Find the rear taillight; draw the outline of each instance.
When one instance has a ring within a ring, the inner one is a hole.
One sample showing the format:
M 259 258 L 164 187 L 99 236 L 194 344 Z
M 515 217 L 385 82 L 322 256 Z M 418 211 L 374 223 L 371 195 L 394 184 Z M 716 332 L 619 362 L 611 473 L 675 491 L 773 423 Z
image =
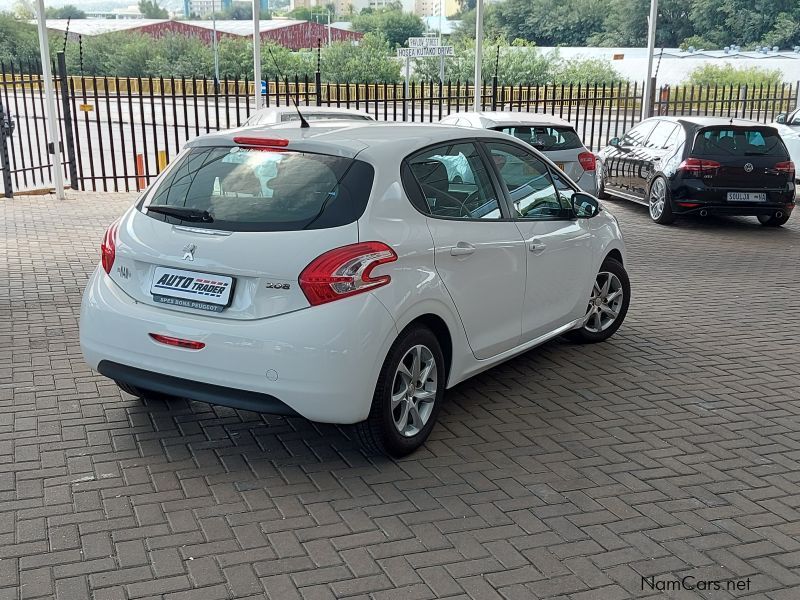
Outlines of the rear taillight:
M 686 158 L 679 166 L 678 169 L 687 173 L 703 175 L 714 175 L 722 165 L 717 161 L 695 158 Z
M 596 158 L 594 154 L 590 152 L 583 152 L 578 155 L 578 159 L 580 164 L 584 171 L 596 171 Z
M 205 343 L 202 342 L 172 337 L 154 333 L 149 333 L 149 336 L 156 341 L 163 344 L 192 350 L 200 350 L 205 347 Z
M 299 277 L 299 285 L 311 305 L 316 306 L 377 288 L 389 283 L 391 279 L 389 275 L 372 277 L 373 270 L 380 265 L 396 261 L 398 255 L 385 243 L 373 241 L 344 246 L 327 252 L 314 259 L 302 272 Z
M 789 174 L 790 178 L 794 178 L 795 172 L 795 164 L 791 160 L 789 161 L 779 162 L 774 166 L 774 170 L 780 173 Z
M 109 275 L 115 260 L 117 233 L 119 223 L 118 219 L 108 227 L 101 245 L 101 263 L 104 270 Z

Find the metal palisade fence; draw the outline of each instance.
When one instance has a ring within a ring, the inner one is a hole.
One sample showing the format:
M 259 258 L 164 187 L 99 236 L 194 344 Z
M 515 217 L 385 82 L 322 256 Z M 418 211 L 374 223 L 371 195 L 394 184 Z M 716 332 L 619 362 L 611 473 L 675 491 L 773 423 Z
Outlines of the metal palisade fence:
M 59 126 L 65 179 L 74 190 L 129 191 L 145 188 L 179 151 L 186 141 L 198 135 L 242 125 L 254 110 L 252 81 L 237 79 L 216 82 L 205 78 L 164 78 L 71 76 L 67 74 L 61 54 L 54 67 Z M 263 106 L 287 106 L 293 98 L 301 106 L 329 106 L 362 109 L 381 121 L 434 122 L 450 114 L 471 110 L 474 91 L 472 82 L 411 82 L 406 95 L 403 83 L 321 83 L 319 74 L 311 80 L 307 77 L 267 81 L 263 98 Z M 499 86 L 496 79 L 482 86 L 483 109 L 553 114 L 571 123 L 589 148 L 597 151 L 611 138 L 620 136 L 641 119 L 644 83 L 636 82 Z M 46 126 L 43 83 L 38 65 L 0 65 L 0 133 L 1 194 L 50 187 L 53 167 L 48 145 L 53 139 Z M 767 86 L 664 86 L 657 91 L 649 112 L 654 115 L 716 115 L 768 122 L 797 105 L 798 83 Z

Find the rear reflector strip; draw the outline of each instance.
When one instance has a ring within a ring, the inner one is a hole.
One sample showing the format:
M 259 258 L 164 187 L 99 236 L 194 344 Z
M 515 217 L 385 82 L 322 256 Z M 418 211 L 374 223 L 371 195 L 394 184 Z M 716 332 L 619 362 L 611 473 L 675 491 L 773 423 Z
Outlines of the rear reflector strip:
M 162 344 L 193 350 L 200 350 L 205 347 L 205 343 L 196 341 L 172 337 L 153 333 L 149 333 L 149 336 L 154 340 Z
M 685 208 L 695 208 L 700 206 L 701 204 L 700 203 L 688 202 L 677 202 L 678 205 Z

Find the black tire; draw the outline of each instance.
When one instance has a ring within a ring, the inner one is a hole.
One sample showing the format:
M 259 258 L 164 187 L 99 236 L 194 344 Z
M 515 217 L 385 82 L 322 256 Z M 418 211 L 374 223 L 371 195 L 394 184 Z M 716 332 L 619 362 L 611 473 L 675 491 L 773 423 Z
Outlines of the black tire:
M 421 326 L 412 326 L 402 332 L 390 349 L 380 372 L 373 398 L 370 413 L 366 420 L 354 426 L 356 434 L 362 446 L 371 454 L 385 454 L 395 457 L 405 456 L 416 450 L 424 443 L 434 426 L 443 400 L 447 377 L 446 366 L 439 342 L 434 334 L 428 328 Z M 413 348 L 422 345 L 430 351 L 436 367 L 436 388 L 432 406 L 423 427 L 414 435 L 403 435 L 397 428 L 391 406 L 393 388 L 400 363 Z
M 769 227 L 779 227 L 783 225 L 788 221 L 790 217 L 790 213 L 784 213 L 781 217 L 777 217 L 773 215 L 758 215 L 757 217 L 761 225 Z
M 647 199 L 649 213 L 651 218 L 655 223 L 663 225 L 668 225 L 674 222 L 675 217 L 673 213 L 671 199 L 670 189 L 667 181 L 664 177 L 658 176 L 653 179 L 649 187 Z M 658 182 L 662 183 L 664 187 L 664 192 L 665 196 L 663 209 L 659 215 L 655 216 L 651 205 L 651 197 Z
M 122 391 L 139 398 L 144 401 L 163 402 L 176 399 L 175 396 L 141 388 L 119 381 L 114 381 Z
M 567 335 L 568 338 L 579 343 L 596 343 L 604 341 L 611 337 L 618 330 L 625 318 L 629 307 L 631 292 L 630 281 L 624 266 L 618 261 L 612 258 L 606 258 L 600 269 L 598 276 L 602 273 L 606 272 L 615 275 L 621 284 L 621 288 L 623 293 L 621 304 L 617 311 L 617 317 L 607 328 L 600 331 L 593 331 L 589 329 L 589 323 L 584 323 L 581 328 L 570 331 Z M 592 307 L 591 303 L 587 308 L 587 316 Z

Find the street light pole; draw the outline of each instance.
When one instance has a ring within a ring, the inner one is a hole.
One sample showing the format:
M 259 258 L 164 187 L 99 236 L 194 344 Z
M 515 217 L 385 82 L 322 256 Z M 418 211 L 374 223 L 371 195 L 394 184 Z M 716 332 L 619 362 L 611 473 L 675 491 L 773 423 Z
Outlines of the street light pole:
M 214 65 L 215 71 L 215 86 L 218 86 L 220 81 L 219 74 L 219 62 L 218 47 L 216 23 L 215 1 L 212 0 L 211 6 L 212 10 L 212 18 L 213 40 Z
M 647 42 L 648 46 L 647 51 L 648 57 L 647 76 L 644 93 L 642 109 L 642 120 L 650 116 L 650 108 L 655 91 L 652 75 L 655 40 L 657 22 L 658 0 L 651 0 L 650 13 L 648 23 L 648 37 Z
M 59 128 L 56 116 L 56 108 L 55 93 L 52 76 L 49 48 L 49 42 L 47 33 L 44 0 L 37 0 L 37 19 L 40 51 L 45 92 L 47 120 L 52 147 L 51 153 L 53 160 L 53 181 L 57 200 L 65 200 L 65 195 L 62 171 Z M 73 186 L 76 182 L 71 182 Z
M 255 109 L 261 108 L 261 65 L 260 42 L 260 0 L 253 0 L 253 49 L 254 71 L 254 91 Z
M 477 112 L 481 111 L 482 105 L 482 58 L 483 36 L 483 0 L 477 0 L 476 5 L 476 33 L 475 56 L 475 87 L 474 94 L 473 111 Z

